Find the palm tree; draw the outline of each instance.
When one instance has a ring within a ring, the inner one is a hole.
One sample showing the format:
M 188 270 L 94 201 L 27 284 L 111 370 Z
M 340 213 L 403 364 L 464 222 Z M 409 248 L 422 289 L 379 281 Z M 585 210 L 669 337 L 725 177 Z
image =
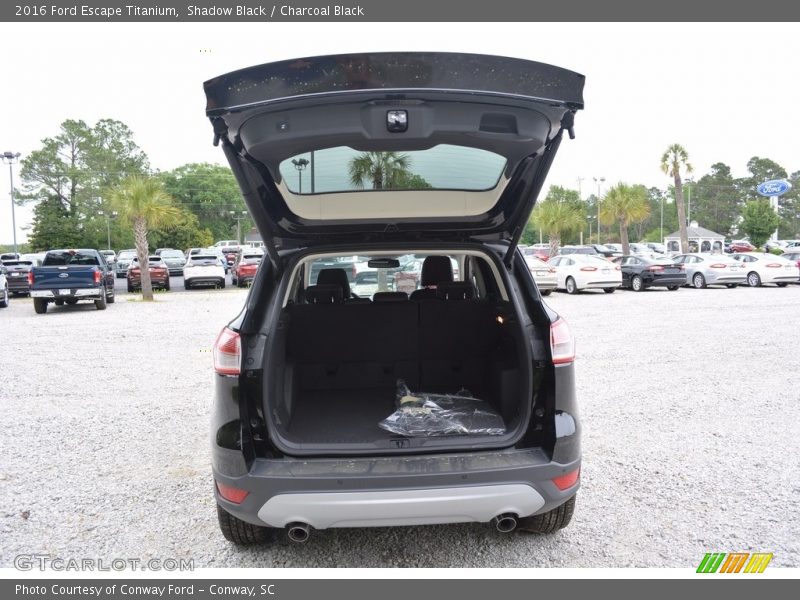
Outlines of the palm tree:
M 132 224 L 138 261 L 140 266 L 143 300 L 151 302 L 154 298 L 148 267 L 149 248 L 148 237 L 149 229 L 167 225 L 181 215 L 179 209 L 173 205 L 173 199 L 164 189 L 161 180 L 146 176 L 134 175 L 125 179 L 111 191 L 110 200 L 115 209 L 125 221 Z
M 647 189 L 641 185 L 629 185 L 620 183 L 608 190 L 600 205 L 600 220 L 608 226 L 618 222 L 620 233 L 620 237 L 623 249 L 623 254 L 629 254 L 628 228 L 631 224 L 643 222 L 649 215 L 650 211 Z
M 661 159 L 661 168 L 663 172 L 674 179 L 675 195 L 678 213 L 679 227 L 681 243 L 681 251 L 684 253 L 689 252 L 685 206 L 683 195 L 681 173 L 681 168 L 684 168 L 687 174 L 693 171 L 692 165 L 688 161 L 689 159 L 687 151 L 679 144 L 671 144 L 664 153 Z
M 376 190 L 396 188 L 399 181 L 411 179 L 411 174 L 408 170 L 411 162 L 408 155 L 395 152 L 365 152 L 355 157 L 350 161 L 349 172 L 351 184 L 358 188 L 363 188 L 365 179 L 372 182 L 372 189 Z
M 553 199 L 546 199 L 537 205 L 531 217 L 534 226 L 548 235 L 550 250 L 550 256 L 555 256 L 561 243 L 561 233 L 579 229 L 583 226 L 585 217 L 580 207 L 574 204 Z

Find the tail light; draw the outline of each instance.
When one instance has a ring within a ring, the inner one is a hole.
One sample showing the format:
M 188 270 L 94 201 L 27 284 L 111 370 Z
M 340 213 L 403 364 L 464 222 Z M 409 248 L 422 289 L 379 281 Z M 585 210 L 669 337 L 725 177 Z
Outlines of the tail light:
M 782 266 L 781 264 L 777 263 L 770 263 L 766 265 L 766 267 L 771 268 L 781 268 Z
M 215 343 L 213 351 L 214 370 L 218 373 L 224 375 L 239 375 L 241 362 L 241 342 L 239 334 L 230 329 L 225 326 L 219 335 Z
M 589 272 L 597 271 L 597 267 L 587 266 L 585 267 L 583 267 L 579 270 Z
M 664 270 L 664 266 L 654 265 L 647 268 L 647 270 L 651 272 L 661 272 Z
M 102 274 L 99 270 L 95 270 L 93 273 L 94 277 L 94 283 L 96 284 L 100 284 L 102 280 Z
M 563 491 L 575 485 L 578 481 L 580 469 L 576 469 L 576 470 L 554 478 L 552 480 L 553 482 L 560 491 Z
M 31 271 L 29 271 L 27 275 L 28 284 L 31 286 L 34 284 L 34 273 Z M 800 261 L 798 264 L 800 265 Z
M 725 269 L 726 267 L 726 265 L 721 263 L 718 263 L 710 265 L 710 268 L 719 269 Z
M 565 364 L 573 362 L 575 358 L 575 342 L 568 325 L 566 321 L 560 317 L 550 326 L 550 336 L 552 360 L 553 364 Z
M 217 481 L 216 484 L 217 490 L 221 497 L 235 504 L 240 504 L 249 495 L 248 491 L 223 484 Z

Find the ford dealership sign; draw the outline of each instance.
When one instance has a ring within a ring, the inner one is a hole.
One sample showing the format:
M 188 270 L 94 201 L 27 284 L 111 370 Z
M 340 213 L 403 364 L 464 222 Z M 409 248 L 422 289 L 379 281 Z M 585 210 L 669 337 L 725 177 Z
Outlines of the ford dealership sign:
M 788 192 L 792 186 L 788 181 L 782 180 L 772 180 L 761 183 L 757 187 L 757 191 L 760 195 L 770 197 L 780 196 Z

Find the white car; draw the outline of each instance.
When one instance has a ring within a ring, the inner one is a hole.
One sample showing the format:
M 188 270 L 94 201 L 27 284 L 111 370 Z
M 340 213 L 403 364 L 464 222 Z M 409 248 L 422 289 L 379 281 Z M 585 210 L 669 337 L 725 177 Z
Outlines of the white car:
M 739 284 L 743 285 L 747 283 L 747 273 L 743 264 L 724 254 L 691 253 L 672 256 L 675 263 L 684 265 L 687 278 L 687 284 L 701 290 L 709 285 L 724 285 L 730 288 L 735 288 Z
M 602 289 L 606 293 L 612 293 L 622 284 L 622 274 L 620 266 L 613 263 L 600 256 L 580 254 L 571 254 L 566 256 L 560 255 L 551 258 L 547 263 L 556 269 L 557 281 L 557 289 L 564 289 L 571 295 L 585 289 Z
M 743 264 L 747 273 L 747 283 L 752 287 L 757 287 L 763 284 L 773 283 L 783 288 L 790 283 L 797 283 L 800 279 L 800 269 L 795 263 L 783 257 L 765 253 L 748 252 L 732 254 L 732 258 Z
M 214 253 L 207 252 L 189 256 L 183 270 L 184 276 L 184 285 L 187 290 L 197 286 L 212 286 L 221 288 L 225 288 L 225 269 L 221 258 Z
M 548 264 L 537 257 L 532 255 L 523 256 L 529 269 L 539 290 L 543 296 L 549 295 L 552 291 L 556 289 L 558 281 L 555 267 Z

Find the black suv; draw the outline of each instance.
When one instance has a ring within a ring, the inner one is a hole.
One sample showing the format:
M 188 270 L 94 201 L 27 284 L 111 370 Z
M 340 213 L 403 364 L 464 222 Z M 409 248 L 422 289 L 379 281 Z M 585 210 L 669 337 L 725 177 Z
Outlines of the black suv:
M 568 525 L 574 509 L 580 469 L 580 430 L 575 399 L 574 342 L 565 321 L 544 304 L 517 245 L 564 135 L 572 137 L 574 116 L 583 105 L 584 76 L 557 67 L 518 59 L 466 54 L 393 53 L 313 57 L 246 68 L 205 82 L 207 114 L 265 244 L 265 256 L 241 313 L 222 331 L 214 346 L 215 394 L 212 428 L 213 472 L 220 527 L 229 541 L 245 544 L 269 541 L 285 529 L 291 541 L 305 541 L 313 528 L 492 522 L 499 531 L 525 530 L 547 534 Z M 375 288 L 354 284 L 369 279 Z

